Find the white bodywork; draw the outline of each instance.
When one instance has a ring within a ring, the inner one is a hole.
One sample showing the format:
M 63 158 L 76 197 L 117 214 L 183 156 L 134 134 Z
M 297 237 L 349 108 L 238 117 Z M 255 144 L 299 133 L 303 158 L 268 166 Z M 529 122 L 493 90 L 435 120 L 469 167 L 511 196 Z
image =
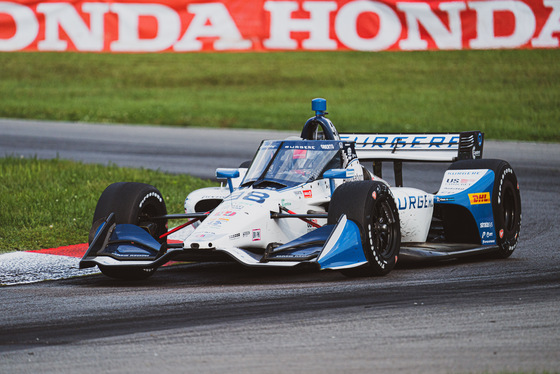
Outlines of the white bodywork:
M 184 247 L 205 249 L 210 248 L 223 249 L 232 248 L 265 248 L 270 243 L 285 243 L 314 229 L 314 227 L 298 219 L 270 219 L 270 211 L 279 212 L 279 205 L 299 214 L 311 212 L 326 212 L 324 207 L 330 200 L 331 193 L 328 180 L 322 179 L 300 186 L 281 190 L 242 188 L 230 193 L 228 187 L 214 187 L 201 189 L 190 193 L 185 202 L 186 213 L 194 213 L 196 203 L 205 199 L 225 199 L 203 222 L 197 224 L 184 238 Z M 418 189 L 403 187 L 392 187 L 391 191 L 399 212 L 401 231 L 401 243 L 426 242 L 433 213 L 434 195 Z M 357 178 L 364 180 L 361 166 L 357 160 L 350 165 L 357 172 Z M 326 224 L 326 219 L 314 219 L 320 226 Z M 388 184 L 382 179 L 374 176 L 374 180 Z M 336 180 L 335 186 L 342 184 L 344 180 Z M 356 177 L 348 180 L 356 180 Z
M 418 189 L 403 187 L 396 187 L 391 189 L 399 212 L 401 231 L 401 243 L 414 242 L 422 242 L 426 241 L 430 226 L 433 213 L 433 203 L 434 199 L 433 195 Z
M 279 205 L 299 214 L 305 214 L 309 211 L 320 212 L 325 212 L 324 204 L 330 201 L 330 192 L 329 181 L 322 179 L 296 187 L 281 190 L 244 188 L 237 190 L 230 194 L 228 189 L 223 187 L 218 190 L 212 189 L 208 191 L 207 196 L 216 196 L 219 190 L 226 196 L 223 201 L 184 241 L 184 247 L 206 249 L 210 248 L 223 249 L 232 247 L 247 248 L 265 248 L 270 242 L 285 243 L 310 231 L 315 228 L 298 219 L 270 219 L 270 212 L 279 212 Z M 187 197 L 185 205 L 187 211 L 193 208 L 197 201 L 195 199 L 204 189 L 196 191 Z M 316 223 L 320 225 L 326 224 L 326 219 L 315 219 Z

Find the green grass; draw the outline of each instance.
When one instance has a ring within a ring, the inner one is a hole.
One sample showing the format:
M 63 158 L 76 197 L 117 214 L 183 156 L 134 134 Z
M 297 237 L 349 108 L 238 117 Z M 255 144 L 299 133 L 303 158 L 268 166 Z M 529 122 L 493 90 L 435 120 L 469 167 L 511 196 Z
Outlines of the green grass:
M 103 190 L 111 183 L 122 181 L 132 181 L 148 183 L 156 186 L 163 193 L 169 213 L 180 213 L 184 211 L 183 207 L 184 199 L 191 190 L 213 185 L 211 182 L 184 175 L 174 175 L 148 170 L 123 168 L 112 166 L 91 165 L 57 159 L 49 160 L 26 159 L 9 157 L 0 159 L 0 174 L 2 183 L 0 185 L 0 252 L 47 248 L 87 242 L 88 235 L 96 203 Z
M 54 120 L 240 128 L 266 128 L 299 130 L 311 114 L 310 99 L 321 96 L 328 100 L 329 116 L 340 131 L 371 132 L 415 132 L 483 130 L 488 138 L 560 142 L 559 120 L 560 116 L 560 50 L 496 50 L 490 51 L 387 52 L 379 53 L 339 52 L 142 54 L 33 53 L 0 53 L 0 117 Z M 189 191 L 211 184 L 194 178 L 148 171 L 88 165 L 58 160 L 45 161 L 8 158 L 0 159 L 0 251 L 41 248 L 85 242 L 96 202 L 103 189 L 112 182 L 129 180 L 154 184 L 167 196 L 169 212 L 181 212 L 184 198 Z
M 376 132 L 453 131 L 480 129 L 486 132 L 487 138 L 549 141 L 559 142 L 560 94 L 560 50 L 495 50 L 489 51 L 388 52 L 377 53 L 335 52 L 148 54 L 26 53 L 0 53 L 0 117 L 30 118 L 37 119 L 237 128 L 267 128 L 299 130 L 310 114 L 310 100 L 315 97 L 327 98 L 331 118 L 340 131 Z

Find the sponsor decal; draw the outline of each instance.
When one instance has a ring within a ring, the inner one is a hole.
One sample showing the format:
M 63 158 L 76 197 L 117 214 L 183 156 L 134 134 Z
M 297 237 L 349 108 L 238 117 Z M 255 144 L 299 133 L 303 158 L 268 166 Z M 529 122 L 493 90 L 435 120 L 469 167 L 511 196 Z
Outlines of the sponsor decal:
M 502 239 L 504 235 L 504 231 L 502 228 L 499 232 L 499 236 L 501 240 Z
M 144 255 L 140 254 L 135 254 L 119 253 L 119 257 L 130 258 L 148 258 L 149 256 L 148 254 Z
M 303 194 L 304 198 L 312 198 L 312 190 L 303 190 Z
M 335 148 L 334 144 L 321 144 L 321 149 L 328 150 L 334 150 Z
M 346 167 L 346 180 L 345 178 L 343 182 L 352 181 L 360 181 L 364 179 L 364 177 L 362 167 L 357 158 L 356 158 L 352 160 L 351 160 Z
M 308 255 L 304 253 L 304 254 L 291 253 L 289 254 L 274 254 L 274 258 L 277 259 L 281 258 L 288 259 L 304 259 L 308 257 Z
M 291 202 L 290 202 L 285 199 L 281 199 L 281 201 L 280 205 L 284 207 L 287 207 L 292 205 Z
M 493 222 L 481 222 L 480 225 L 481 230 L 483 228 L 493 228 Z
M 261 204 L 265 202 L 265 201 L 270 195 L 266 193 L 258 191 L 252 191 L 246 192 L 248 191 L 235 191 L 228 197 L 223 201 L 233 201 L 237 200 L 242 199 L 241 206 L 246 204 L 251 205 L 250 201 L 251 202 L 255 202 Z
M 490 193 L 488 192 L 483 192 L 485 193 L 480 193 L 468 194 L 471 206 L 472 205 L 485 204 L 489 204 L 491 203 L 490 198 Z
M 482 240 L 482 244 L 484 245 L 491 244 L 495 244 L 495 240 Z
M 467 189 L 476 183 L 485 175 L 487 171 L 483 169 L 478 169 L 476 170 L 448 170 L 445 174 L 438 195 L 445 195 L 454 194 Z
M 292 159 L 306 159 L 307 155 L 307 150 L 296 149 L 293 154 Z
M 260 241 L 261 239 L 261 229 L 253 229 L 252 232 L 252 241 Z
M 216 195 L 204 195 L 198 200 L 201 201 L 199 200 L 216 199 L 222 199 L 223 197 L 223 196 L 215 194 Z
M 163 200 L 161 196 L 155 192 L 150 192 L 143 198 L 139 205 L 141 208 L 148 198 L 153 197 L 162 202 Z
M 251 235 L 251 232 L 249 231 L 245 231 L 245 233 L 244 231 L 242 235 L 243 237 L 244 238 L 245 238 Z
M 459 140 L 459 135 L 433 135 L 427 136 L 419 134 L 412 134 L 407 136 L 403 135 L 354 135 L 353 137 L 345 136 L 344 139 L 354 140 L 356 143 L 356 147 L 362 149 L 377 149 L 381 150 L 408 149 L 420 150 L 439 149 L 457 149 Z
M 238 210 L 236 211 L 241 210 L 245 208 L 245 205 L 241 202 L 237 202 L 239 203 L 230 203 L 230 204 L 231 209 Z
M 436 196 L 435 198 L 435 202 L 440 203 L 447 202 L 451 202 L 455 201 L 455 198 L 451 198 L 439 197 Z
M 494 235 L 494 233 L 489 231 L 484 231 L 483 233 L 482 231 L 481 239 L 492 238 Z
M 0 51 L 21 51 L 160 52 L 227 51 L 332 50 L 382 51 L 387 50 L 442 50 L 519 48 L 558 48 L 558 16 L 560 5 L 557 0 L 467 1 L 402 1 L 392 0 L 362 1 L 358 0 L 318 1 L 216 0 L 208 3 L 192 0 L 102 1 L 80 2 L 62 0 L 55 2 L 48 1 L 26 2 L 0 2 L 0 30 Z M 406 141 L 412 144 L 427 141 L 437 144 L 440 139 L 422 139 L 426 136 L 419 134 Z M 387 143 L 401 144 L 406 136 L 398 139 L 386 139 Z
M 506 175 L 514 173 L 512 172 L 514 171 L 510 168 L 506 168 L 508 169 L 505 169 L 501 176 L 498 192 L 498 199 L 497 197 L 498 204 L 501 204 L 502 189 L 504 180 L 506 176 Z
M 245 200 L 252 201 L 260 204 L 264 203 L 266 199 L 271 196 L 268 194 L 263 192 L 251 191 L 251 192 L 242 198 Z
M 214 236 L 216 234 L 213 232 L 203 232 L 201 233 L 195 233 L 197 234 L 193 236 L 196 238 L 202 238 Z
M 241 233 L 235 233 L 237 234 L 233 234 L 229 236 L 230 241 L 231 240 L 235 240 L 240 238 L 241 237 Z
M 223 218 L 218 218 L 216 219 L 215 219 L 208 221 L 208 225 L 215 226 L 213 227 L 218 227 L 225 223 L 229 221 L 229 219 Z
M 285 146 L 284 144 L 284 149 L 306 150 L 314 150 L 317 148 L 313 145 L 308 145 L 290 144 L 286 144 Z
M 374 230 L 372 229 L 372 225 L 368 223 L 368 236 L 370 248 L 374 249 L 375 247 L 373 235 Z M 387 261 L 382 258 L 379 257 L 376 250 L 373 251 L 375 261 L 376 261 L 381 268 L 384 269 L 387 263 Z
M 377 197 L 376 191 L 373 191 L 372 193 L 372 197 L 375 201 Z
M 408 196 L 401 198 L 397 198 L 397 204 L 399 210 L 412 209 L 421 209 L 433 207 L 433 197 L 430 195 L 420 195 L 418 196 Z
M 234 211 L 221 211 L 216 213 L 215 216 L 220 216 L 231 217 L 236 215 L 236 212 Z
M 473 184 L 477 181 L 476 179 L 458 178 L 447 178 L 444 183 L 451 184 L 471 185 Z
M 486 173 L 486 169 L 473 169 L 471 170 L 450 170 L 446 171 L 446 175 L 451 176 L 461 177 L 463 178 L 470 177 L 474 178 L 478 180 L 482 175 Z

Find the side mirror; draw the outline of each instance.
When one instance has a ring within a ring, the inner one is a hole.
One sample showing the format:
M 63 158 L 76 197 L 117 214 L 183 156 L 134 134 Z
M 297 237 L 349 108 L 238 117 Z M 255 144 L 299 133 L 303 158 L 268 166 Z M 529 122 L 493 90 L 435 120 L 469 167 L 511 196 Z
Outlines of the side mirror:
M 219 180 L 227 179 L 228 186 L 231 194 L 232 191 L 233 193 L 233 188 L 232 179 L 237 178 L 238 178 L 240 174 L 238 169 L 233 169 L 220 168 L 216 169 L 216 178 Z
M 346 179 L 354 177 L 354 170 L 348 169 L 329 169 L 323 174 L 324 178 L 328 178 L 330 182 L 330 186 L 331 196 L 334 191 L 336 187 L 334 181 L 336 179 Z

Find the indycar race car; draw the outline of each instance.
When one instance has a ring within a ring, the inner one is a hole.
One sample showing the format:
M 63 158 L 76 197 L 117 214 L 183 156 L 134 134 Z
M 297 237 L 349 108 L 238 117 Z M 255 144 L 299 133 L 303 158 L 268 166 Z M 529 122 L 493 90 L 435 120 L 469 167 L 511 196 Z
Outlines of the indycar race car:
M 300 137 L 281 140 L 264 140 L 250 163 L 237 169 L 216 169 L 217 179 L 226 181 L 223 186 L 198 189 L 186 197 L 184 214 L 168 214 L 162 194 L 154 187 L 146 184 L 129 182 L 114 183 L 105 189 L 96 206 L 89 238 L 89 248 L 80 262 L 80 269 L 96 266 L 107 276 L 125 279 L 141 279 L 152 275 L 158 267 L 170 261 L 236 261 L 248 267 L 304 267 L 337 270 L 348 276 L 385 275 L 393 269 L 398 259 L 423 260 L 451 259 L 469 255 L 489 253 L 502 258 L 510 256 L 518 243 L 521 224 L 521 202 L 518 182 L 512 167 L 504 160 L 482 159 L 483 135 L 480 131 L 428 134 L 339 134 L 326 115 L 326 99 L 313 99 L 312 106 L 315 116 L 306 121 Z M 402 185 L 402 163 L 411 161 L 450 163 L 436 194 Z M 396 186 L 390 186 L 382 177 L 382 162 L 393 162 Z M 180 230 L 191 230 L 179 243 L 168 242 L 168 236 Z M 168 220 L 182 219 L 188 221 L 168 231 Z

